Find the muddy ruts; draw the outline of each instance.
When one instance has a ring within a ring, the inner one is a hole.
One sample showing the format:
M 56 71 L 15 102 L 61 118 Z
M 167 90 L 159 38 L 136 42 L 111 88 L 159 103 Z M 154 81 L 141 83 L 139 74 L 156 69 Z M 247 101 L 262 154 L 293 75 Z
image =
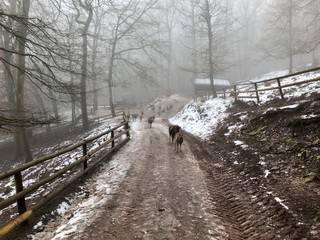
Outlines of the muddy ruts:
M 307 229 L 296 220 L 293 213 L 275 200 L 275 197 L 262 186 L 252 182 L 251 180 L 237 174 L 234 170 L 223 165 L 223 161 L 216 156 L 207 148 L 207 144 L 202 142 L 197 138 L 188 134 L 185 134 L 186 141 L 190 143 L 190 149 L 198 159 L 200 167 L 206 174 L 206 181 L 212 202 L 216 205 L 215 214 L 221 219 L 230 239 L 237 239 L 241 240 L 246 239 L 262 239 L 266 240 L 277 239 L 283 239 L 283 235 L 290 239 L 300 239 L 308 235 Z

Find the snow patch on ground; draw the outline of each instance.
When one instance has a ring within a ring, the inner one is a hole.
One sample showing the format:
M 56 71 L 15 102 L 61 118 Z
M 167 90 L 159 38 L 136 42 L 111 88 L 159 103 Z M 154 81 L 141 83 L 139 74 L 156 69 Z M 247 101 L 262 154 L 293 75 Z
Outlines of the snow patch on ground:
M 94 222 L 100 215 L 101 211 L 100 210 L 105 206 L 107 202 L 117 190 L 120 183 L 122 182 L 131 166 L 130 158 L 126 151 L 135 152 L 137 147 L 136 142 L 138 142 L 141 135 L 140 131 L 135 131 L 138 125 L 132 122 L 131 127 L 132 131 L 131 133 L 133 137 L 126 145 L 126 149 L 120 149 L 118 153 L 108 162 L 103 164 L 100 168 L 98 173 L 91 177 L 85 184 L 80 194 L 71 198 L 67 199 L 70 204 L 64 202 L 60 204 L 56 212 L 57 216 L 44 227 L 44 229 L 41 221 L 34 227 L 36 231 L 39 227 L 42 231 L 28 237 L 30 240 L 41 240 L 45 239 L 60 240 L 72 237 L 75 233 L 80 234 L 85 228 L 87 226 Z M 56 227 L 56 222 L 60 223 L 58 227 Z M 85 195 L 83 192 L 90 193 Z
M 206 101 L 196 100 L 192 100 L 179 112 L 173 117 L 168 120 L 173 124 L 179 125 L 182 129 L 195 135 L 204 138 L 210 136 L 217 126 L 220 121 L 224 121 L 222 120 L 229 115 L 225 112 L 231 105 L 231 101 L 219 98 L 214 98 Z

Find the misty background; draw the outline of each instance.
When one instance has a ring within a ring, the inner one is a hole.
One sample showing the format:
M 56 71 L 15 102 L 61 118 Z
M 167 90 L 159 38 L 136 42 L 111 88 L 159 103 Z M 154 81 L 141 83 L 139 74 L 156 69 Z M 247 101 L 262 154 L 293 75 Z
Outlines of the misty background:
M 320 35 L 320 7 L 319 0 L 270 0 L 264 1 L 248 0 L 107 0 L 0 0 L 0 74 L 1 92 L 0 119 L 2 132 L 13 134 L 16 159 L 32 160 L 27 131 L 38 125 L 46 126 L 49 135 L 51 125 L 61 123 L 62 112 L 70 111 L 73 125 L 80 119 L 83 131 L 89 129 L 90 125 L 88 115 L 93 114 L 102 106 L 108 106 L 114 116 L 116 108 L 123 108 L 133 104 L 141 106 L 160 96 L 175 94 L 186 95 L 192 97 L 194 93 L 193 80 L 197 78 L 218 79 L 227 79 L 232 83 L 250 79 L 258 75 L 278 70 L 286 70 L 290 73 L 318 66 Z M 212 92 L 216 91 L 212 83 Z

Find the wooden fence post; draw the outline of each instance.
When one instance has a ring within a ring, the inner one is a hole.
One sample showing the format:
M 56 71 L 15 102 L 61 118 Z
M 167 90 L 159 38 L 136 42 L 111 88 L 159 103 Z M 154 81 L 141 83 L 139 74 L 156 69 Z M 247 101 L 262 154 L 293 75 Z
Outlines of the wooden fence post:
M 127 121 L 125 124 L 125 129 L 128 130 L 129 128 L 129 124 Z M 127 131 L 126 135 L 129 139 L 130 135 L 129 131 Z
M 16 189 L 16 193 L 18 193 L 22 191 L 23 189 L 22 176 L 20 171 L 14 175 Z M 19 215 L 24 214 L 22 213 L 26 212 L 26 208 L 25 197 L 21 197 L 21 198 L 17 200 L 18 209 L 19 213 Z M 23 222 L 22 225 L 27 226 L 29 224 L 28 220 L 27 220 Z
M 279 78 L 277 78 L 277 82 L 278 84 L 279 90 L 281 97 L 282 100 L 284 100 L 284 95 L 282 90 L 281 83 Z
M 83 152 L 83 156 L 87 155 L 87 146 L 85 142 L 82 146 Z M 86 159 L 83 163 L 83 168 L 84 170 L 88 167 L 88 163 Z
M 115 147 L 115 143 L 113 139 L 111 143 L 111 148 L 114 148 Z M 114 130 L 112 130 L 111 133 L 111 139 L 115 138 L 114 137 Z
M 259 103 L 260 102 L 258 90 L 257 83 L 254 83 L 256 93 L 257 103 Z
M 235 101 L 237 101 L 237 91 L 236 93 L 237 89 L 235 84 L 234 86 L 234 93 Z

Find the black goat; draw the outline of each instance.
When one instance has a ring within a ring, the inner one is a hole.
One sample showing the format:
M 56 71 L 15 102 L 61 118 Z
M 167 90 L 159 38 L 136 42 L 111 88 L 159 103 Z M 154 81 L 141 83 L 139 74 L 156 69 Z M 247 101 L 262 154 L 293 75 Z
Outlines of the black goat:
M 180 131 L 181 127 L 177 125 L 173 125 L 169 127 L 169 142 L 171 137 L 171 142 L 173 143 L 175 135 Z
M 152 117 L 148 117 L 148 122 L 151 129 L 152 125 L 152 124 L 155 118 L 154 116 L 150 116 Z

